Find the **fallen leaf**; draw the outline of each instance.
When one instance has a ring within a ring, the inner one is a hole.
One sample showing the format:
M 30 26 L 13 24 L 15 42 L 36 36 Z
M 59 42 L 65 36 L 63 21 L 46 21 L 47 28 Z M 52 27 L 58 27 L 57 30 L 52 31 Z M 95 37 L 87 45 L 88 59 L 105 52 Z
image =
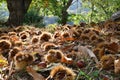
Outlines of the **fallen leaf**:
M 79 48 L 79 52 L 80 50 L 83 57 L 84 56 L 88 57 L 88 56 L 93 59 L 94 59 L 97 64 L 98 62 L 98 60 L 94 53 L 89 49 L 88 48 L 83 46 L 79 46 L 78 50 Z
M 116 74 L 120 73 L 120 59 L 118 59 L 114 61 L 114 71 Z
M 6 61 L 0 54 L 0 67 L 6 66 L 8 63 L 7 59 Z
M 73 45 L 69 45 L 62 47 L 64 48 L 61 48 L 62 51 L 66 51 L 73 48 L 74 45 L 72 44 Z
M 61 60 L 61 62 L 69 64 L 73 64 L 73 62 L 72 58 L 67 58 L 65 55 Z
M 110 50 L 116 52 L 118 52 L 119 48 L 119 44 L 118 44 L 114 42 L 112 43 L 111 43 L 106 47 Z
M 34 79 L 35 80 L 45 80 L 45 79 L 42 75 L 38 74 L 35 70 L 30 67 L 27 67 L 27 71 Z

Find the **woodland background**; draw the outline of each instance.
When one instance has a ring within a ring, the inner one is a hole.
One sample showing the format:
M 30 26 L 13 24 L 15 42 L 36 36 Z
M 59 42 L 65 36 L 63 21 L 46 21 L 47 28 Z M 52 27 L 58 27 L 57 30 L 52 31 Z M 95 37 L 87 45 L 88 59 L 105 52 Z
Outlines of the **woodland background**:
M 95 22 L 106 21 L 104 20 L 110 19 L 111 15 L 120 9 L 120 4 L 119 6 L 120 1 L 118 0 L 29 0 L 29 1 L 25 3 L 28 4 L 30 4 L 30 6 L 28 5 L 28 8 L 26 9 L 27 13 L 27 15 L 25 11 L 25 16 L 24 20 L 21 19 L 23 24 L 33 25 L 41 27 L 47 25 L 45 24 L 50 24 L 54 23 L 59 24 L 67 24 L 65 23 L 74 24 L 79 24 L 81 22 L 87 22 L 85 23 Z M 9 16 L 10 13 L 16 12 L 16 13 L 19 12 L 20 14 L 18 16 L 22 15 L 22 9 L 23 11 L 25 7 L 21 8 L 20 7 L 16 7 L 19 3 L 21 5 L 26 5 L 22 2 L 24 2 L 24 0 L 18 3 L 18 4 L 15 1 L 11 0 L 7 0 L 7 2 L 5 0 L 1 0 L 0 3 L 0 22 L 3 23 L 7 21 L 8 17 L 12 16 L 13 18 L 12 14 Z M 8 1 L 8 4 L 12 3 L 16 3 L 12 7 L 10 6 L 11 11 L 7 9 L 7 3 Z M 19 10 L 18 11 L 14 11 L 15 7 Z M 12 19 L 14 20 L 12 21 L 18 21 L 16 20 Z M 46 20 L 46 19 L 50 19 L 51 20 Z M 13 12 L 12 11 L 13 8 Z M 14 13 L 13 15 L 15 15 Z M 44 18 L 44 22 L 43 20 Z

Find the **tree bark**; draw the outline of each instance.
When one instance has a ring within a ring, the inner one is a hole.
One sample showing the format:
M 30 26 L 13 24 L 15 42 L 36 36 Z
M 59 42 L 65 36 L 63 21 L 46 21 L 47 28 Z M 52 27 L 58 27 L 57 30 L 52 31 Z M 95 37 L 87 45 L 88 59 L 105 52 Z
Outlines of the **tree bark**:
M 9 17 L 7 22 L 5 23 L 10 26 L 16 26 L 14 27 L 21 25 L 22 25 L 25 14 L 26 14 L 31 2 L 33 1 L 31 0 L 6 0 L 7 2 L 7 7 L 9 11 Z

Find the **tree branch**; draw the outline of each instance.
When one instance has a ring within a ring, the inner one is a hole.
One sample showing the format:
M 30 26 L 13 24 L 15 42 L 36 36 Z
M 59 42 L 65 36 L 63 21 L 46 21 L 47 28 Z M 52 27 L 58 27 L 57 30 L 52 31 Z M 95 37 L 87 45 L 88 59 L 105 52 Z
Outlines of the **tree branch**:
M 97 3 L 103 10 L 106 15 L 108 15 L 107 11 L 105 9 L 101 4 Z
M 64 10 L 67 10 L 73 1 L 74 0 L 69 0 L 67 3 L 67 5 L 65 5 L 64 9 L 65 8 Z

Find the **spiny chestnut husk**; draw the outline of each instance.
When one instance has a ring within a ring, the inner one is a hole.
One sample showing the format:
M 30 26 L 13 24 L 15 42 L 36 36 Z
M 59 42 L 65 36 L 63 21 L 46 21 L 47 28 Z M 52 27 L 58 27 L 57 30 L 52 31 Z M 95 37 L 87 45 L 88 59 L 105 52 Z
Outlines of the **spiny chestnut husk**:
M 61 34 L 62 38 L 69 38 L 70 37 L 70 33 L 66 31 L 67 32 L 62 32 Z
M 45 43 L 41 44 L 41 49 L 42 47 L 44 51 L 50 51 L 48 50 L 53 49 L 58 46 L 53 43 L 47 42 L 43 42 Z
M 17 35 L 17 33 L 15 32 L 9 32 L 8 34 L 9 36 L 13 35 Z
M 74 80 L 76 75 L 73 71 L 73 70 L 67 67 L 62 65 L 57 65 L 59 66 L 55 66 L 51 71 L 49 77 L 45 80 Z
M 52 49 L 47 52 L 49 53 L 45 55 L 45 61 L 49 62 L 47 63 L 60 62 L 63 56 L 64 56 L 62 52 L 58 50 L 57 50 Z
M 33 62 L 33 56 L 29 54 L 25 54 L 21 52 L 19 53 L 17 53 L 14 58 L 15 69 L 18 70 L 23 70 L 24 69 Z
M 114 68 L 114 64 L 115 56 L 110 54 L 102 56 L 102 58 L 100 60 L 100 65 L 98 65 L 99 68 L 106 69 L 113 69 Z
M 32 41 L 31 39 L 32 44 L 35 44 L 39 42 L 39 36 L 33 36 Z
M 12 60 L 17 53 L 21 51 L 21 48 L 17 47 L 14 47 L 14 48 L 10 50 L 9 55 L 9 59 Z
M 40 35 L 39 40 L 42 42 L 46 42 L 50 40 L 51 38 L 52 40 L 52 34 L 48 32 L 44 32 Z
M 0 49 L 4 50 L 5 49 L 10 49 L 12 46 L 11 42 L 8 40 L 0 40 Z
M 30 34 L 28 32 L 24 31 L 22 32 L 20 32 L 19 35 L 22 40 L 25 40 L 30 37 Z

